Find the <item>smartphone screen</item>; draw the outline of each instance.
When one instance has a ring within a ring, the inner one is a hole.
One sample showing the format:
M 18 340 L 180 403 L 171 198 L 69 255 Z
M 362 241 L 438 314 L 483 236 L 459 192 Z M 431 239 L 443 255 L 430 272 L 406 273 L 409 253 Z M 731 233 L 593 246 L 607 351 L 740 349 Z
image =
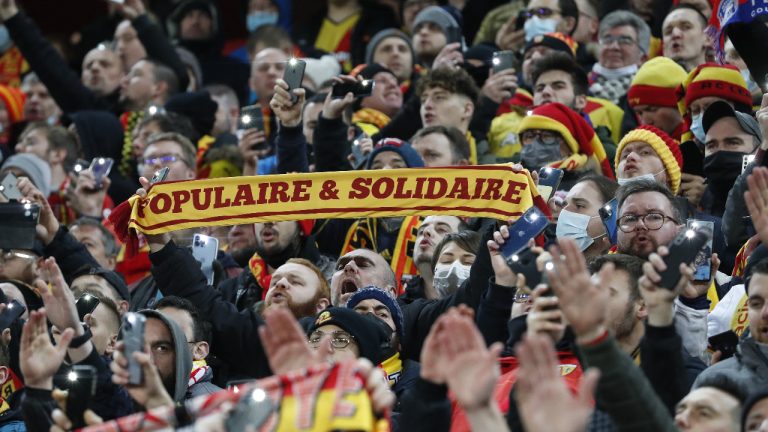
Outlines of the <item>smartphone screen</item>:
M 155 172 L 153 176 L 150 180 L 150 184 L 153 184 L 158 183 L 163 181 L 167 178 L 170 168 L 168 167 L 164 167 L 159 170 Z
M 26 310 L 25 306 L 16 300 L 12 300 L 6 304 L 6 308 L 0 315 L 0 332 L 11 326 L 11 324 L 22 316 Z
M 213 262 L 215 261 L 218 251 L 218 240 L 217 238 L 199 234 L 195 234 L 193 238 L 192 249 L 192 256 L 200 263 L 202 272 L 206 277 L 208 285 L 213 285 L 214 279 Z
M 40 208 L 37 204 L 14 202 L 0 203 L 0 250 L 22 249 L 33 250 L 36 236 L 36 226 L 39 218 Z
M 617 229 L 618 199 L 613 198 L 597 211 L 605 228 L 611 244 L 617 244 Z
M 539 193 L 545 201 L 549 200 L 557 189 L 564 175 L 564 171 L 556 168 L 546 167 L 539 171 L 539 181 L 537 187 Z
M 526 211 L 519 219 L 509 226 L 509 237 L 505 242 L 500 251 L 505 258 L 510 256 L 519 252 L 527 246 L 529 240 L 534 238 L 543 232 L 549 224 L 549 221 L 545 214 L 534 205 Z
M 699 250 L 694 261 L 695 268 L 694 279 L 696 281 L 709 281 L 711 277 L 711 258 L 713 250 L 713 244 L 714 222 L 710 221 L 695 220 L 689 219 L 687 222 L 687 228 L 690 229 L 703 230 L 708 236 L 708 241 L 703 248 Z
M 143 352 L 144 348 L 144 330 L 146 321 L 146 317 L 138 313 L 129 312 L 123 315 L 120 333 L 125 346 L 124 354 L 128 361 L 129 380 L 129 384 L 138 385 L 143 382 L 143 376 L 142 367 L 133 357 L 133 352 Z

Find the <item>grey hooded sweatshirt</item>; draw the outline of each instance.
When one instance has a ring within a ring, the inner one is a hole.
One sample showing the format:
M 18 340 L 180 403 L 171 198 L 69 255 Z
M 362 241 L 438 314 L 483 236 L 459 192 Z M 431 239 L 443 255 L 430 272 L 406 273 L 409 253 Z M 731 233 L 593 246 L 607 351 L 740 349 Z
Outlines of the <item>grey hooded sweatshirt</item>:
M 174 390 L 171 396 L 176 403 L 184 401 L 187 391 L 189 377 L 193 366 L 192 357 L 185 335 L 179 326 L 172 320 L 159 311 L 146 309 L 138 312 L 148 318 L 156 318 L 160 320 L 170 329 L 173 341 L 176 362 L 175 365 Z

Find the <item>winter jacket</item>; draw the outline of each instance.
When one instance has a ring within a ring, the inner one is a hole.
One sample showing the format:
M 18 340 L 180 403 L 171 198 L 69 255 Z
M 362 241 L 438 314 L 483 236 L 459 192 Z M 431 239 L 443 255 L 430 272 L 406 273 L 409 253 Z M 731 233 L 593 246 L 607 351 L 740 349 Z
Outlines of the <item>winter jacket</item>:
M 641 371 L 619 346 L 614 337 L 609 335 L 606 339 L 592 345 L 581 345 L 579 349 L 586 368 L 595 367 L 601 371 L 601 375 L 598 385 L 596 395 L 597 402 L 602 409 L 611 415 L 619 430 L 629 432 L 640 432 L 677 431 L 672 418 L 664 404 L 655 393 L 650 383 Z
M 738 344 L 737 351 L 733 357 L 722 361 L 711 366 L 702 372 L 694 383 L 693 387 L 697 388 L 710 379 L 716 376 L 722 375 L 739 383 L 750 393 L 765 389 L 768 384 L 768 357 L 755 340 L 751 337 L 747 337 Z
M 199 381 L 188 387 L 187 392 L 185 399 L 190 399 L 198 396 L 212 394 L 222 390 L 222 388 L 217 386 L 212 383 L 213 375 L 213 369 L 209 367 L 205 371 L 203 377 Z

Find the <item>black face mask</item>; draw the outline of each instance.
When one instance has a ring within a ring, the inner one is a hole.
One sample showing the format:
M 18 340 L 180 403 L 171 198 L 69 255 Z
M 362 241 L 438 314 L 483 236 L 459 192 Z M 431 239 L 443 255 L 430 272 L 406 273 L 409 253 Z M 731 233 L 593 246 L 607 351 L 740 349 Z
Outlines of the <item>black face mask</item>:
M 724 151 L 720 151 L 716 153 L 708 156 L 704 158 L 703 173 L 707 179 L 708 187 L 713 194 L 716 202 L 720 202 L 724 205 L 730 190 L 741 172 L 743 158 L 747 153 Z
M 477 66 L 473 65 L 467 62 L 465 62 L 462 66 L 473 79 L 479 88 L 482 88 L 485 82 L 488 78 L 490 69 L 487 65 Z

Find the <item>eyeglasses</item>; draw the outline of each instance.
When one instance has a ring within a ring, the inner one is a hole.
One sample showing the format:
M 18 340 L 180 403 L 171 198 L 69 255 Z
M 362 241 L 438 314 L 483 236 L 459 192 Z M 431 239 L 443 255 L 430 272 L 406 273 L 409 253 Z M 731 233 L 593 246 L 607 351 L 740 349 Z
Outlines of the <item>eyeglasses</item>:
M 599 38 L 599 44 L 606 46 L 610 46 L 614 43 L 618 43 L 619 46 L 623 47 L 627 47 L 632 46 L 638 44 L 632 37 L 623 35 L 618 36 L 610 35 L 606 35 Z
M 181 156 L 171 155 L 161 155 L 155 157 L 147 158 L 143 159 L 143 165 L 148 166 L 165 166 L 169 165 L 174 162 L 181 160 Z
M 520 135 L 522 142 L 530 142 L 537 138 L 543 143 L 547 145 L 552 145 L 557 144 L 558 138 L 560 137 L 559 133 L 553 131 L 543 130 L 525 130 Z
M 541 18 L 546 18 L 551 16 L 555 14 L 559 14 L 562 12 L 559 10 L 543 7 L 541 8 L 529 9 L 524 14 L 526 18 L 530 18 L 534 16 Z
M 627 214 L 618 219 L 619 227 L 622 232 L 629 233 L 635 230 L 640 220 L 647 230 L 659 230 L 667 220 L 671 220 L 676 224 L 680 224 L 677 220 L 660 213 L 649 213 L 645 215 L 641 215 Z
M 347 347 L 350 343 L 356 339 L 355 337 L 346 332 L 342 331 L 335 331 L 330 333 L 331 337 L 331 344 L 334 349 L 343 349 Z M 318 347 L 322 338 L 327 334 L 321 331 L 314 331 L 310 336 L 308 341 L 310 345 L 314 348 Z
M 29 253 L 12 250 L 7 250 L 0 253 L 0 258 L 4 261 L 9 261 L 15 258 L 30 259 L 36 259 L 35 255 Z

